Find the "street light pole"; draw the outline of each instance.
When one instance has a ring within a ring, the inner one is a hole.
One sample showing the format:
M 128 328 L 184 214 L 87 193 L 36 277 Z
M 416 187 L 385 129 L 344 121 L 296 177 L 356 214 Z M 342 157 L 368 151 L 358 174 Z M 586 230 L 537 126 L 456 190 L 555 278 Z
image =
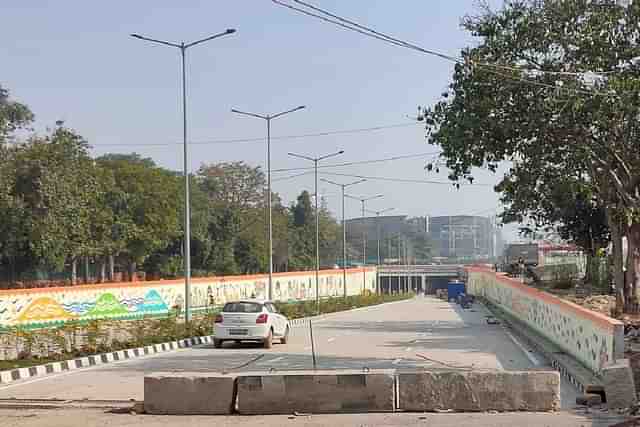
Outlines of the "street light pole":
M 316 252 L 316 269 L 315 273 L 316 291 L 316 310 L 318 315 L 320 311 L 319 281 L 319 211 L 318 188 L 318 162 L 325 159 L 339 155 L 344 153 L 344 149 L 340 151 L 315 158 L 289 152 L 287 155 L 314 162 L 315 186 L 315 204 L 316 234 L 315 238 L 316 242 L 315 246 Z
M 272 201 L 271 178 L 271 160 L 270 137 L 271 120 L 282 116 L 306 108 L 302 105 L 295 108 L 272 115 L 263 115 L 232 109 L 230 110 L 235 113 L 262 119 L 266 121 L 267 129 L 267 182 L 268 232 L 269 271 L 268 284 L 268 299 L 273 300 L 273 287 L 272 283 L 273 269 L 273 253 L 272 218 Z
M 366 227 L 364 223 L 365 211 L 365 204 L 367 201 L 383 197 L 384 196 L 380 194 L 378 195 L 366 198 L 357 197 L 346 195 L 345 196 L 361 202 L 362 206 L 362 215 L 363 237 L 363 292 L 366 287 L 366 273 L 365 269 L 366 265 Z
M 337 183 L 327 179 L 320 179 L 324 182 L 335 185 L 341 187 L 342 193 L 342 211 L 343 245 L 343 292 L 345 299 L 347 296 L 347 285 L 346 264 L 347 260 L 346 251 L 346 234 L 345 211 L 345 188 L 351 186 L 367 181 L 363 179 L 346 184 Z
M 378 270 L 381 264 L 380 243 L 380 231 L 379 218 L 382 213 L 385 213 L 395 209 L 395 208 L 391 207 L 383 210 L 377 211 L 370 211 L 368 212 L 376 214 L 376 218 L 377 238 L 377 260 Z M 377 291 L 380 292 L 379 288 Z
M 185 182 L 184 219 L 184 258 L 185 280 L 185 323 L 191 321 L 191 291 L 190 286 L 191 282 L 190 241 L 191 236 L 190 229 L 190 196 L 189 185 L 188 162 L 187 125 L 187 105 L 186 82 L 186 50 L 191 47 L 223 36 L 235 33 L 236 29 L 227 29 L 226 31 L 189 43 L 181 42 L 180 44 L 146 37 L 138 34 L 131 34 L 131 37 L 141 40 L 173 47 L 179 49 L 181 54 L 182 76 L 182 95 L 183 129 L 183 170 Z

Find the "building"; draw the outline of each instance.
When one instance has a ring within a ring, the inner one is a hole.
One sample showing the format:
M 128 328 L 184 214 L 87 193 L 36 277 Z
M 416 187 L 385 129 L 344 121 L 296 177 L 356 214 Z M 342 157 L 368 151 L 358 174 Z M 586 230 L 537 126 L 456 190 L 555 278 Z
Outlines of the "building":
M 427 217 L 427 227 L 434 251 L 434 255 L 444 258 L 464 261 L 493 259 L 501 254 L 503 244 L 500 229 L 496 226 L 494 217 L 486 217 L 459 215 L 461 216 L 447 216 Z

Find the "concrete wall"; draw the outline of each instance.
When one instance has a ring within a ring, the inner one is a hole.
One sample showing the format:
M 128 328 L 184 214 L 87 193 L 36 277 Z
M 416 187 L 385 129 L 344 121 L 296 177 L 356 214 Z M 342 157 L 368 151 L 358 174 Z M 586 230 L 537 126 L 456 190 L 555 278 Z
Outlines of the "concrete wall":
M 599 374 L 605 365 L 623 357 L 624 345 L 623 323 L 619 321 L 523 284 L 519 280 L 506 277 L 501 273 L 496 273 L 488 269 L 479 267 L 467 268 L 468 278 L 467 285 L 468 293 L 486 298 L 520 320 L 524 322 L 543 336 L 556 344 L 595 373 Z
M 174 306 L 182 306 L 184 299 L 184 281 L 182 279 L 131 283 L 116 283 L 67 287 L 0 291 L 0 327 L 16 326 L 45 327 L 73 320 L 110 319 L 130 319 L 150 315 L 164 315 Z M 252 297 L 267 298 L 268 275 L 252 275 L 203 278 L 192 278 L 192 304 L 194 309 L 207 307 L 211 295 L 216 306 L 235 299 Z M 279 273 L 274 274 L 273 289 L 274 300 L 282 301 L 315 299 L 315 271 Z M 364 289 L 375 292 L 376 286 L 376 268 L 347 270 L 347 294 L 352 295 L 360 294 Z M 319 279 L 320 297 L 343 296 L 343 270 L 320 271 Z

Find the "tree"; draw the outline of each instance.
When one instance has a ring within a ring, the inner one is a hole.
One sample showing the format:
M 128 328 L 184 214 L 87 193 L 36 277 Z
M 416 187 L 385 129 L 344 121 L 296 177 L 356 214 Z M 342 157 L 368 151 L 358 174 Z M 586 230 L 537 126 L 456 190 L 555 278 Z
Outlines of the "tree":
M 112 255 L 123 257 L 128 264 L 130 277 L 133 277 L 138 265 L 144 262 L 147 257 L 156 251 L 166 248 L 180 233 L 180 183 L 175 174 L 152 165 L 143 159 L 139 160 L 135 155 L 130 158 L 114 158 L 108 155 L 96 159 L 99 165 L 113 174 L 114 186 L 106 190 L 107 198 L 113 221 L 111 235 L 114 243 Z
M 589 188 L 609 219 L 621 227 L 621 233 L 612 233 L 613 243 L 625 233 L 629 239 L 630 253 L 628 284 L 634 284 L 635 288 L 625 288 L 625 302 L 630 302 L 640 281 L 640 223 L 638 213 L 640 202 L 640 140 L 637 136 L 640 129 L 640 84 L 636 59 L 638 55 L 637 27 L 640 22 L 640 5 L 635 3 L 626 8 L 614 5 L 604 7 L 588 0 L 550 1 L 519 0 L 507 2 L 500 11 L 484 10 L 479 16 L 466 18 L 462 25 L 481 40 L 479 44 L 462 52 L 463 60 L 455 66 L 452 82 L 440 101 L 425 113 L 429 143 L 441 145 L 452 180 L 473 179 L 472 167 L 485 167 L 496 172 L 499 161 L 510 160 L 514 165 L 504 178 L 513 186 L 537 187 L 548 172 L 561 173 Z M 622 289 L 618 274 L 617 286 Z
M 13 135 L 17 130 L 28 127 L 34 121 L 34 115 L 27 106 L 18 102 L 11 100 L 9 96 L 9 91 L 0 85 L 0 151 L 5 143 L 13 139 Z

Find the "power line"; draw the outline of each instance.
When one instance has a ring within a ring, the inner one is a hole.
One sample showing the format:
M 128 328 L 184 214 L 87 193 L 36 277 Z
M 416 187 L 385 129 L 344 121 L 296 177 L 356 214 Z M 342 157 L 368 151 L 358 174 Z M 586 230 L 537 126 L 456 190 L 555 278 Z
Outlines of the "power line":
M 285 140 L 298 139 L 346 134 L 370 132 L 403 127 L 410 127 L 415 126 L 420 123 L 414 122 L 406 123 L 375 126 L 371 127 L 340 130 L 335 130 L 312 133 L 280 136 L 272 136 L 270 140 Z M 188 142 L 191 145 L 235 144 L 267 142 L 265 137 L 255 137 L 253 138 L 239 138 L 204 141 L 198 141 Z M 171 143 L 138 143 L 100 144 L 93 147 L 95 148 L 113 146 L 123 147 L 136 146 L 163 146 L 182 145 L 182 142 L 173 142 Z
M 453 62 L 465 65 L 467 62 L 463 59 L 432 50 L 423 48 L 407 41 L 395 38 L 389 35 L 339 16 L 300 0 L 291 0 L 296 3 L 325 15 L 325 16 L 320 15 L 301 8 L 290 5 L 278 0 L 271 0 L 278 5 L 332 24 L 390 44 L 420 52 Z M 595 90 L 590 91 L 572 88 L 573 89 L 567 89 L 551 84 L 541 82 L 525 78 L 521 76 L 514 76 L 497 71 L 491 68 L 500 68 L 511 71 L 522 72 L 534 72 L 557 75 L 572 75 L 572 73 L 560 72 L 549 72 L 542 70 L 521 68 L 488 63 L 478 62 L 470 60 L 469 62 L 473 65 L 484 67 L 490 72 L 502 77 L 509 79 L 556 90 L 569 91 L 588 95 L 599 94 L 603 94 Z
M 443 181 L 424 180 L 412 179 L 396 178 L 373 176 L 369 176 L 352 174 L 348 174 L 333 172 L 320 172 L 320 174 L 325 175 L 348 177 L 365 179 L 369 180 L 373 180 L 394 182 L 407 183 L 430 184 L 434 184 L 454 186 L 457 184 L 452 181 L 447 182 Z M 468 185 L 476 186 L 491 187 L 494 186 L 490 184 L 476 183 L 471 184 L 459 183 L 460 186 L 470 186 Z
M 403 155 L 380 159 L 369 160 L 348 162 L 336 164 L 318 165 L 318 169 L 325 168 L 329 168 L 350 166 L 357 165 L 380 163 L 385 162 L 399 160 L 403 159 L 418 158 L 440 155 L 441 151 L 437 152 L 425 153 L 412 154 L 408 155 Z M 315 167 L 298 167 L 296 168 L 289 168 L 275 169 L 271 172 L 286 172 L 302 170 L 313 170 Z

